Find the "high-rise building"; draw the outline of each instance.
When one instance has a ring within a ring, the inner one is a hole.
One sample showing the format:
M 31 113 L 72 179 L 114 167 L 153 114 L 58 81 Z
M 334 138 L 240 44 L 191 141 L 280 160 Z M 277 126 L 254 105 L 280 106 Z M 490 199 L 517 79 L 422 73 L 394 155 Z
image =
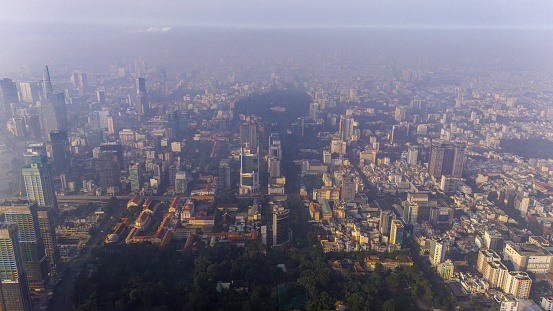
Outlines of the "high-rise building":
M 187 175 L 185 171 L 180 171 L 176 173 L 175 178 L 175 193 L 180 194 L 182 194 L 186 193 L 187 189 Z
M 387 210 L 385 211 L 381 211 L 380 213 L 379 230 L 382 235 L 388 236 L 390 232 L 390 224 L 393 219 L 395 219 L 395 214 L 391 211 Z
M 453 223 L 454 210 L 452 208 L 446 207 L 432 207 L 430 213 L 429 221 L 433 226 L 446 225 L 451 226 Z
M 330 152 L 326 150 L 324 151 L 323 152 L 323 163 L 329 165 L 330 165 L 332 161 L 332 157 L 331 152 Z
M 257 151 L 250 147 L 245 147 L 247 148 L 242 148 L 241 157 L 240 183 L 240 187 L 239 194 L 252 194 L 258 192 L 260 188 L 259 173 L 259 155 Z
M 113 116 L 109 116 L 108 118 L 107 116 L 107 122 L 108 134 L 112 135 L 116 133 L 117 132 L 116 127 L 116 121 L 114 117 Z
M 431 156 L 429 166 L 429 174 L 436 179 L 441 179 L 441 175 L 450 175 L 455 178 L 460 178 L 462 174 L 465 158 L 465 147 L 450 144 L 438 143 L 433 145 L 431 151 Z
M 522 217 L 526 217 L 528 210 L 530 199 L 528 196 L 528 193 L 520 193 L 522 194 L 517 194 L 514 201 L 514 208 L 519 211 Z
M 0 307 L 4 308 L 1 310 L 20 311 L 32 311 L 28 284 L 24 267 L 23 266 L 23 255 L 21 252 L 17 232 L 18 230 L 17 225 L 13 224 L 0 223 L 0 269 L 1 291 L 2 297 Z
M 14 204 L 0 206 L 0 210 L 5 216 L 6 222 L 17 224 L 17 231 L 18 239 L 23 260 L 22 262 L 26 273 L 28 284 L 31 289 L 39 291 L 44 290 L 44 282 L 47 271 L 47 263 L 45 255 L 44 246 L 40 229 L 38 217 L 38 207 L 36 203 L 30 204 Z
M 319 103 L 310 103 L 309 110 L 309 119 L 314 121 L 317 120 L 317 116 L 319 112 Z
M 6 78 L 4 79 L 0 79 L 0 105 L 1 111 L 5 119 L 15 116 L 12 111 L 10 104 L 18 104 L 19 100 L 17 88 L 15 83 L 10 79 Z
M 40 89 L 38 85 L 38 83 L 32 82 L 23 82 L 25 83 L 20 83 L 20 87 L 21 101 L 28 103 L 33 103 L 33 104 L 40 100 Z
M 224 159 L 220 161 L 219 168 L 219 177 L 218 181 L 220 190 L 221 189 L 230 189 L 231 187 L 231 177 L 230 160 L 226 159 Z
M 508 270 L 506 266 L 499 260 L 495 260 L 493 261 L 488 261 L 484 263 L 483 268 L 482 274 L 484 279 L 489 283 L 490 287 L 495 288 L 501 288 L 504 284 L 505 280 Z
M 532 283 L 532 279 L 528 275 L 526 272 L 518 271 L 509 271 L 506 276 L 503 288 L 503 291 L 508 294 L 512 294 L 515 298 L 520 299 L 528 299 Z
M 350 141 L 354 133 L 354 121 L 353 117 L 349 116 L 345 117 L 341 116 L 340 120 L 339 129 L 339 134 L 340 140 L 345 141 Z
M 104 104 L 105 106 L 106 102 L 105 91 L 100 91 L 100 90 L 96 92 L 97 98 L 98 103 L 103 106 Z
M 67 130 L 59 130 L 50 132 L 50 139 L 52 146 L 52 152 L 54 168 L 58 173 L 62 171 L 67 170 L 68 167 L 66 159 L 67 150 L 69 145 L 68 138 Z
M 120 170 L 118 160 L 118 156 L 117 151 L 113 150 L 100 150 L 99 157 L 98 165 L 100 178 L 100 187 L 103 189 L 107 189 L 111 187 L 116 187 L 120 185 Z
M 67 117 L 65 105 L 65 97 L 64 93 L 49 93 L 46 98 L 40 102 L 40 112 L 41 122 L 43 134 L 46 140 L 50 139 L 49 132 L 56 131 L 62 129 L 68 129 L 68 124 Z
M 407 112 L 406 108 L 402 107 L 396 107 L 395 114 L 395 120 L 399 122 L 405 121 Z
M 404 213 L 403 217 L 406 224 L 415 225 L 417 224 L 418 214 L 419 207 L 417 203 L 405 201 L 403 205 L 404 209 Z
M 281 172 L 280 160 L 275 157 L 271 157 L 268 161 L 268 168 L 269 176 L 270 178 L 279 177 L 281 176 Z
M 254 149 L 257 149 L 258 145 L 257 134 L 257 127 L 255 123 L 251 122 L 247 123 L 245 123 L 240 126 L 240 143 L 242 147 L 248 146 Z
M 411 165 L 415 165 L 418 163 L 419 147 L 417 146 L 413 146 L 408 148 L 407 161 L 407 163 Z
M 442 240 L 433 238 L 431 241 L 430 255 L 429 258 L 432 265 L 433 266 L 435 266 L 444 261 L 447 247 L 447 242 Z
M 136 108 L 138 113 L 142 115 L 146 114 L 146 115 L 150 113 L 150 106 L 148 92 L 147 93 L 145 78 L 137 78 L 136 81 L 136 90 L 137 94 L 136 99 Z
M 47 64 L 44 69 L 42 84 L 42 100 L 44 100 L 47 98 L 47 94 L 53 93 L 53 90 L 48 67 Z
M 480 249 L 477 259 L 477 270 L 482 273 L 484 273 L 485 266 L 487 262 L 494 261 L 499 261 L 502 259 L 501 258 L 495 251 L 487 249 L 482 249 L 481 251 Z
M 408 140 L 410 132 L 410 126 L 408 125 L 394 125 L 393 124 L 392 129 L 390 136 L 390 143 L 394 144 L 395 143 L 404 143 Z
M 399 220 L 393 220 L 391 224 L 390 239 L 389 238 L 390 244 L 398 245 L 401 246 L 403 242 L 404 227 L 402 222 Z
M 282 160 L 282 149 L 281 142 L 278 135 L 279 134 L 273 133 L 270 138 L 269 157 L 274 157 L 279 160 Z
M 24 156 L 27 164 L 22 169 L 22 173 L 28 200 L 31 202 L 35 202 L 40 206 L 55 206 L 55 196 L 53 188 L 50 170 L 49 166 L 47 162 L 47 157 L 44 145 L 38 145 L 36 149 L 32 149 L 32 147 L 25 152 Z
M 57 275 L 59 270 L 60 260 L 60 253 L 58 247 L 56 235 L 55 222 L 54 218 L 55 212 L 53 208 L 39 208 L 37 213 L 40 232 L 44 246 L 44 250 L 48 260 L 49 268 L 48 274 L 52 277 Z
M 129 171 L 131 190 L 133 192 L 140 191 L 141 187 L 142 187 L 141 178 L 141 169 L 139 163 L 134 163 L 134 164 L 130 166 Z
M 355 183 L 347 178 L 346 178 L 342 180 L 340 195 L 340 197 L 341 201 L 348 202 L 349 202 L 355 199 L 356 189 Z
M 290 210 L 282 207 L 278 207 L 280 208 L 274 210 L 273 215 L 273 246 L 277 246 L 289 240 L 289 236 L 288 221 Z
M 85 93 L 88 88 L 88 78 L 86 73 L 81 71 L 75 71 L 71 76 L 71 81 L 74 87 L 77 91 L 79 96 L 84 96 Z
M 53 104 L 56 121 L 57 129 L 68 129 L 68 124 L 66 108 L 65 97 L 65 93 L 60 92 L 58 93 L 51 93 L 47 94 L 47 101 L 49 101 Z
M 100 146 L 100 151 L 114 151 L 117 157 L 117 161 L 120 169 L 125 167 L 124 163 L 123 154 L 123 149 L 121 143 L 115 142 L 109 142 L 105 143 L 101 143 Z

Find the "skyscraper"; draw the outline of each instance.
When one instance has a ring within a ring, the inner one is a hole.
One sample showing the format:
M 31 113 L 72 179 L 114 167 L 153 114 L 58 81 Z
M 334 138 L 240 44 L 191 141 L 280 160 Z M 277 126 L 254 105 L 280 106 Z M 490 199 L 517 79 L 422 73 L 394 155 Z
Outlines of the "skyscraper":
M 137 94 L 136 99 L 136 108 L 138 113 L 142 115 L 147 114 L 145 115 L 149 114 L 150 110 L 149 98 L 146 86 L 145 78 L 137 78 L 136 81 L 136 88 Z
M 120 185 L 120 170 L 118 160 L 117 151 L 113 150 L 100 150 L 99 156 L 99 160 L 98 164 L 100 179 L 100 187 L 105 190 L 111 187 L 115 187 Z
M 395 214 L 391 211 L 387 210 L 388 211 L 381 211 L 380 214 L 379 230 L 382 235 L 389 235 L 390 231 L 390 222 L 395 218 Z
M 38 83 L 34 82 L 23 82 L 25 83 L 20 83 L 21 99 L 21 101 L 29 103 L 33 103 L 33 104 L 40 100 L 40 93 Z
M 17 230 L 17 225 L 12 224 L 0 223 L 0 273 L 2 300 L 0 306 L 6 308 L 1 310 L 20 311 L 28 311 L 32 310 L 26 275 L 23 265 L 23 260 L 21 251 L 19 245 Z
M 269 176 L 270 178 L 279 177 L 281 176 L 281 169 L 280 160 L 275 157 L 271 157 L 268 161 L 268 168 Z
M 257 127 L 255 123 L 251 122 L 247 123 L 245 123 L 240 126 L 240 143 L 242 147 L 244 147 L 248 146 L 254 149 L 257 149 L 258 145 L 257 134 Z
M 49 266 L 49 270 L 48 272 L 50 276 L 56 276 L 59 270 L 60 260 L 60 254 L 57 243 L 55 224 L 54 220 L 54 216 L 55 212 L 53 208 L 39 208 L 37 213 L 40 232 L 42 239 Z
M 432 144 L 431 157 L 429 165 L 429 174 L 435 178 L 441 178 L 442 175 L 450 175 L 456 178 L 460 178 L 462 174 L 465 158 L 465 147 L 451 144 L 441 143 Z
M 436 239 L 435 238 L 431 240 L 431 246 L 429 259 L 433 267 L 437 265 L 445 260 L 446 249 L 447 247 L 447 242 L 443 241 L 444 240 Z
M 273 246 L 277 246 L 289 240 L 288 219 L 290 211 L 291 210 L 280 207 L 273 212 Z
M 403 240 L 404 226 L 400 220 L 393 220 L 391 224 L 390 240 L 390 244 L 400 245 L 401 247 Z
M 35 202 L 40 206 L 55 206 L 55 195 L 53 189 L 50 171 L 47 161 L 46 151 L 42 149 L 45 146 L 38 144 L 34 150 L 32 146 L 24 154 L 25 159 L 27 164 L 22 169 L 22 173 L 28 200 L 31 202 Z
M 221 189 L 230 189 L 231 185 L 231 177 L 230 162 L 228 159 L 224 159 L 220 161 L 219 168 L 219 177 L 218 181 L 220 190 Z
M 411 165 L 415 165 L 418 163 L 419 147 L 417 146 L 413 146 L 408 148 L 407 159 L 407 163 Z
M 404 213 L 403 217 L 406 224 L 415 225 L 417 224 L 418 215 L 418 211 L 419 207 L 417 203 L 406 201 L 405 201 L 403 205 L 404 209 Z
M 354 121 L 353 117 L 349 116 L 345 117 L 341 115 L 339 127 L 339 132 L 340 140 L 345 141 L 350 141 L 354 133 Z
M 354 182 L 349 179 L 346 178 L 342 180 L 342 184 L 340 194 L 340 199 L 345 202 L 349 202 L 355 199 L 356 191 L 356 186 Z
M 106 103 L 105 91 L 98 91 L 96 92 L 97 98 L 97 100 L 100 105 L 105 105 Z
M 44 101 L 47 97 L 47 94 L 53 93 L 53 90 L 48 67 L 46 64 L 44 71 L 42 84 L 43 88 L 42 98 Z
M 109 151 L 114 151 L 116 156 L 117 156 L 117 161 L 120 169 L 124 168 L 123 149 L 121 143 L 115 142 L 109 142 L 105 143 L 101 143 L 100 146 L 100 151 L 106 151 L 111 150 Z
M 252 147 L 247 147 L 242 149 L 241 158 L 240 183 L 240 194 L 250 194 L 258 192 L 260 188 L 259 173 L 259 157 L 258 153 Z
M 16 85 L 11 79 L 6 78 L 4 79 L 0 79 L 0 106 L 3 116 L 7 119 L 14 116 L 10 105 L 19 103 L 18 93 Z
M 52 146 L 52 152 L 54 168 L 57 172 L 60 172 L 69 169 L 66 160 L 66 154 L 69 143 L 68 138 L 67 130 L 59 130 L 50 132 L 50 139 Z
M 66 108 L 65 97 L 65 93 L 61 92 L 57 93 L 51 93 L 47 94 L 47 100 L 51 102 L 53 105 L 55 116 L 56 124 L 56 128 L 51 130 L 60 129 L 67 129 L 68 125 Z
M 44 246 L 40 230 L 38 218 L 38 208 L 36 203 L 30 204 L 21 204 L 14 203 L 7 205 L 0 206 L 0 211 L 4 213 L 6 221 L 17 225 L 17 234 L 23 261 L 22 261 L 26 274 L 29 287 L 34 290 L 44 290 L 44 283 L 45 273 L 47 270 Z
M 179 194 L 183 194 L 186 193 L 187 187 L 187 176 L 186 172 L 182 171 L 180 171 L 176 173 L 175 178 L 175 193 Z
M 134 163 L 134 164 L 130 166 L 129 171 L 131 190 L 133 192 L 140 191 L 141 187 L 142 187 L 141 178 L 141 171 L 139 163 Z

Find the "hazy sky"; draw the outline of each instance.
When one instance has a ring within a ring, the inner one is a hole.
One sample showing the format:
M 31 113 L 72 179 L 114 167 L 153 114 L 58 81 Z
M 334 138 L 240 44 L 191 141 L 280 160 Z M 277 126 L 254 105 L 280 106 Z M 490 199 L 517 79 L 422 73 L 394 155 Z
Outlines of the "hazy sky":
M 177 53 L 201 54 L 218 44 L 222 55 L 229 50 L 249 49 L 262 50 L 259 45 L 263 42 L 269 51 L 281 46 L 328 50 L 339 46 L 354 49 L 364 44 L 374 51 L 381 47 L 382 53 L 393 52 L 436 51 L 435 55 L 450 55 L 452 50 L 461 56 L 468 56 L 475 51 L 494 56 L 500 52 L 518 53 L 521 59 L 540 60 L 548 57 L 553 46 L 550 34 L 553 30 L 553 0 L 310 0 L 47 0 L 0 0 L 0 77 L 11 76 L 21 65 L 39 69 L 45 64 L 51 64 L 53 69 L 65 66 L 69 69 L 74 66 L 85 68 L 96 60 L 103 63 L 121 60 L 126 61 L 150 55 L 156 51 L 171 50 Z M 409 30 L 402 35 L 392 39 L 385 31 L 371 37 L 354 33 L 353 28 L 399 31 Z M 283 29 L 279 38 L 274 32 L 265 32 L 254 37 L 249 29 Z M 323 38 L 305 32 L 303 37 L 294 37 L 291 33 L 303 33 L 295 29 L 309 31 L 313 30 L 328 37 L 323 45 Z M 217 36 L 204 36 L 202 31 L 212 31 L 211 27 L 222 33 Z M 429 29 L 446 29 L 448 33 L 433 32 Z M 339 41 L 349 35 L 349 41 Z M 458 29 L 466 30 L 462 36 Z M 429 37 L 420 37 L 427 34 L 433 34 Z M 418 33 L 414 37 L 412 30 Z
M 549 0 L 380 0 L 349 0 L 344 1 L 330 0 L 139 0 L 65 0 L 33 1 L 25 0 L 13 1 L 3 0 L 1 4 L 0 17 L 0 25 L 53 23 L 74 24 L 110 24 L 151 27 L 199 26 L 276 27 L 429 27 L 454 28 L 553 28 L 553 1 Z

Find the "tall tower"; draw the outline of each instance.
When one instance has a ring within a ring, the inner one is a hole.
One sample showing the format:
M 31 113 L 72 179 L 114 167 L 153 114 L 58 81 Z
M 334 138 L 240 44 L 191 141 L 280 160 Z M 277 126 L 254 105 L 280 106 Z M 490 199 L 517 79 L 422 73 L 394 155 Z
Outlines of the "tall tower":
M 19 244 L 17 231 L 17 226 L 13 224 L 0 223 L 0 269 L 1 291 L 2 295 L 0 303 L 1 310 L 20 311 L 32 311 L 28 285 L 25 272 L 23 265 L 23 260 Z
M 54 217 L 55 211 L 51 208 L 40 208 L 37 213 L 40 232 L 43 242 L 45 253 L 47 257 L 49 266 L 49 276 L 56 276 L 59 270 L 60 260 L 60 254 L 57 243 L 55 226 Z
M 183 194 L 186 193 L 187 187 L 187 175 L 185 171 L 180 171 L 176 173 L 175 178 L 175 193 L 179 194 Z
M 254 149 L 250 147 L 245 147 L 247 148 L 242 148 L 241 159 L 240 182 L 240 194 L 250 194 L 258 192 L 260 188 L 259 173 L 259 157 L 258 152 L 254 151 Z
M 27 164 L 22 169 L 22 173 L 28 201 L 35 202 L 40 206 L 55 206 L 55 198 L 49 166 L 48 166 L 46 153 L 44 145 L 38 144 L 36 145 L 30 145 L 24 155 Z
M 0 207 L 5 216 L 6 221 L 17 225 L 17 235 L 23 260 L 22 263 L 27 275 L 27 280 L 30 288 L 34 290 L 43 290 L 45 274 L 47 267 L 40 265 L 46 264 L 44 246 L 40 230 L 36 203 L 34 204 L 22 204 L 4 205 Z
M 10 79 L 6 78 L 4 79 L 0 79 L 0 105 L 3 116 L 7 119 L 7 118 L 15 116 L 11 108 L 12 104 L 16 107 L 19 102 L 18 91 L 15 83 Z
M 437 239 L 432 239 L 431 242 L 431 247 L 429 259 L 433 267 L 444 261 L 445 259 L 446 250 L 447 246 L 447 242 Z
M 231 176 L 230 163 L 229 159 L 224 159 L 220 161 L 219 168 L 219 177 L 218 181 L 220 190 L 221 189 L 230 189 L 231 187 Z
M 53 93 L 53 90 L 48 67 L 46 64 L 43 75 L 43 99 L 46 99 L 47 95 Z
M 400 245 L 401 247 L 403 240 L 404 226 L 400 220 L 393 220 L 391 224 L 390 240 L 390 244 Z
M 288 219 L 290 211 L 291 210 L 280 207 L 273 212 L 273 246 L 281 245 L 283 243 L 289 240 Z
M 350 140 L 353 135 L 354 131 L 354 119 L 350 116 L 345 117 L 343 116 L 340 118 L 339 131 L 340 140 L 345 141 L 346 141 Z
M 138 113 L 142 115 L 147 114 L 145 115 L 149 114 L 150 105 L 149 104 L 149 97 L 147 92 L 145 78 L 137 78 L 136 81 L 137 98 L 136 103 L 136 108 Z
M 418 163 L 419 147 L 417 146 L 413 146 L 408 148 L 407 161 L 407 163 L 411 165 L 415 165 Z
M 129 172 L 131 187 L 131 191 L 133 192 L 140 191 L 141 187 L 142 187 L 141 178 L 141 171 L 139 163 L 135 163 L 129 168 Z
M 50 139 L 52 146 L 52 153 L 54 165 L 54 169 L 58 172 L 62 171 L 67 170 L 66 153 L 68 146 L 68 137 L 67 130 L 59 130 L 50 132 Z
M 382 235 L 389 235 L 390 231 L 390 222 L 395 218 L 395 214 L 391 211 L 381 211 L 380 213 L 380 217 L 379 230 Z
M 55 115 L 56 123 L 56 129 L 67 129 L 68 125 L 66 108 L 65 99 L 65 92 L 60 92 L 58 93 L 51 93 L 47 94 L 47 100 L 52 103 Z
M 112 187 L 119 186 L 120 176 L 120 172 L 117 154 L 117 151 L 111 150 L 100 150 L 99 159 L 99 164 L 100 184 L 101 188 L 106 189 Z

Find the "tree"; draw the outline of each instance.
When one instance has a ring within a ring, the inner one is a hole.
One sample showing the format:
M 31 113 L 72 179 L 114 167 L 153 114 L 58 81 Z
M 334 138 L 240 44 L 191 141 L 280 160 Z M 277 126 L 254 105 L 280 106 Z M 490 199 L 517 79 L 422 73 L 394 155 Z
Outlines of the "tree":
M 394 311 L 398 310 L 398 305 L 395 299 L 388 299 L 390 300 L 386 300 L 382 305 L 382 310 L 385 311 Z

